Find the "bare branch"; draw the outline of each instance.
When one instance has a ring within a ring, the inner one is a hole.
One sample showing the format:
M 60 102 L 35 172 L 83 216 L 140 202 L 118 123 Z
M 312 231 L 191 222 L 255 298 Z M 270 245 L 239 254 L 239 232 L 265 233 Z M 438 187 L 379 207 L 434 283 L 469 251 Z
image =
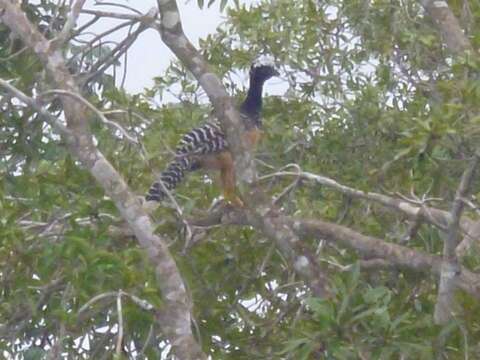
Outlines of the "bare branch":
M 123 55 L 130 47 L 135 41 L 138 37 L 148 26 L 141 24 L 134 32 L 130 34 L 124 39 L 108 54 L 101 58 L 98 62 L 93 65 L 88 74 L 82 75 L 80 80 L 83 84 L 87 83 L 91 80 L 103 73 Z
M 83 313 L 95 304 L 105 299 L 118 297 L 119 294 L 125 296 L 129 298 L 137 305 L 141 308 L 146 311 L 150 311 L 154 310 L 154 306 L 149 302 L 134 295 L 121 290 L 117 291 L 113 291 L 102 293 L 93 297 L 87 302 L 81 306 L 77 313 L 78 317 L 81 317 Z
M 70 37 L 70 39 L 74 38 L 80 34 L 86 29 L 91 26 L 99 20 L 100 20 L 100 16 L 93 16 L 90 20 L 80 27 L 75 31 L 74 31 Z
M 368 260 L 360 260 L 358 261 L 359 265 L 362 270 L 369 270 L 388 269 L 394 267 L 394 266 L 391 262 L 384 259 L 370 259 Z
M 169 189 L 165 185 L 161 178 L 162 177 L 158 177 L 158 182 L 160 186 L 163 193 L 166 194 L 169 200 L 173 206 L 176 211 L 186 230 L 185 241 L 185 245 L 187 248 L 192 236 L 192 231 L 188 222 L 185 218 L 184 214 L 182 209 Z M 159 205 L 158 202 L 146 201 L 143 206 L 146 211 L 150 213 L 152 211 Z
M 38 101 L 28 96 L 20 90 L 15 87 L 6 81 L 0 78 L 0 85 L 21 101 L 34 109 L 41 115 L 45 118 L 47 122 L 51 124 L 59 133 L 65 136 L 71 136 L 70 130 L 61 123 L 58 118 L 43 108 Z
M 101 46 L 102 44 L 99 40 L 106 36 L 111 34 L 123 28 L 129 26 L 131 26 L 135 23 L 132 21 L 128 21 L 121 23 L 109 29 L 104 32 L 94 36 L 92 39 L 85 43 L 85 46 L 89 48 L 81 53 L 85 56 L 85 52 L 90 51 L 92 51 L 94 47 L 93 45 L 97 42 L 100 44 L 96 46 Z M 74 57 L 73 57 L 68 61 L 71 62 Z M 77 40 L 77 41 L 82 42 L 82 41 Z
M 387 242 L 383 240 L 361 234 L 347 227 L 319 220 L 307 220 L 291 218 L 286 218 L 285 221 L 290 224 L 293 228 L 302 238 L 305 236 L 314 236 L 330 242 L 337 242 L 349 248 L 356 250 L 362 255 L 379 259 L 385 259 L 394 266 L 401 268 L 440 275 L 443 261 L 441 257 L 432 255 L 403 246 Z M 456 279 L 458 287 L 478 299 L 480 299 L 480 276 L 467 270 L 466 268 L 461 267 Z
M 282 221 L 282 217 L 275 211 L 271 211 L 261 216 L 247 208 L 242 209 L 223 204 L 213 209 L 206 217 L 199 219 L 189 219 L 188 221 L 191 225 L 199 227 L 211 227 L 221 225 L 245 225 L 252 226 L 261 231 L 265 236 L 271 240 L 290 263 L 295 271 L 310 287 L 315 295 L 319 297 L 324 297 L 329 295 L 329 290 L 328 281 L 315 255 L 315 252 L 300 241 L 298 237 L 287 224 Z M 195 240 L 195 245 L 199 242 Z
M 80 12 L 82 13 L 97 16 L 103 18 L 107 17 L 125 20 L 137 21 L 140 20 L 141 16 L 139 15 L 135 15 L 123 13 L 107 12 L 108 11 L 93 10 L 85 9 Z
M 97 295 L 90 299 L 88 302 L 81 306 L 77 313 L 79 317 L 94 304 L 104 299 L 115 297 L 118 293 L 119 292 L 110 291 L 112 292 L 108 292 Z
M 450 261 L 455 259 L 455 248 L 457 247 L 459 240 L 458 234 L 460 226 L 460 220 L 465 204 L 466 203 L 462 200 L 467 197 L 471 187 L 477 166 L 480 161 L 480 152 L 477 151 L 474 155 L 467 168 L 464 172 L 461 179 L 458 189 L 457 189 L 451 212 L 451 218 L 449 226 L 448 237 L 447 241 L 445 242 L 444 255 L 445 259 Z
M 57 94 L 62 95 L 69 96 L 75 99 L 83 104 L 96 114 L 97 116 L 103 123 L 116 129 L 128 140 L 134 144 L 138 144 L 139 140 L 131 136 L 122 126 L 117 123 L 106 118 L 104 114 L 100 111 L 92 104 L 89 101 L 79 94 L 64 90 L 55 89 L 44 92 L 41 96 L 49 94 Z
M 29 47 L 22 47 L 21 49 L 10 55 L 5 57 L 0 57 L 0 61 L 5 62 L 9 61 L 15 58 L 15 57 L 20 55 L 25 52 L 28 48 Z
M 420 0 L 420 2 L 434 21 L 446 44 L 449 49 L 456 54 L 460 54 L 467 50 L 472 49 L 470 42 L 463 31 L 458 20 L 449 8 L 447 1 L 441 0 L 442 1 L 434 0 Z
M 76 0 L 72 7 L 65 24 L 63 28 L 53 41 L 56 47 L 60 47 L 67 41 L 76 25 L 78 17 L 83 7 L 86 0 Z
M 119 290 L 117 294 L 116 304 L 117 304 L 118 326 L 117 340 L 116 347 L 116 354 L 119 358 L 121 356 L 123 341 L 123 332 L 124 330 L 123 325 L 123 321 L 122 298 L 122 290 Z
M 470 226 L 467 232 L 466 231 L 462 240 L 459 244 L 456 249 L 456 255 L 460 258 L 466 256 L 471 248 L 476 244 L 478 247 L 478 239 L 480 239 L 480 221 L 476 221 Z
M 112 2 L 107 2 L 99 0 L 97 0 L 95 4 L 95 5 L 100 6 L 109 6 L 113 7 L 122 8 L 138 14 L 141 15 L 141 12 L 138 10 L 130 6 L 123 4 L 116 3 Z
M 372 192 L 365 192 L 339 183 L 335 180 L 324 176 L 302 171 L 295 172 L 287 171 L 281 171 L 260 177 L 259 180 L 265 180 L 273 177 L 294 176 L 303 179 L 313 181 L 321 185 L 329 187 L 351 197 L 363 199 L 376 202 L 388 208 L 402 213 L 409 218 L 413 220 L 421 219 L 444 230 L 447 228 L 450 217 L 450 215 L 447 211 L 425 206 L 417 206 L 406 200 L 396 199 L 386 195 Z M 466 223 L 461 226 L 465 228 L 472 222 L 467 220 Z
M 344 226 L 316 219 L 302 219 L 270 213 L 265 216 L 281 224 L 285 228 L 289 228 L 297 234 L 300 241 L 306 238 L 315 237 L 333 243 L 338 243 L 357 252 L 366 257 L 375 259 L 375 264 L 380 265 L 387 261 L 393 267 L 439 275 L 442 267 L 442 258 L 380 239 L 362 234 Z M 189 222 L 199 226 L 230 225 L 251 226 L 246 209 L 223 208 L 212 213 L 206 219 L 192 220 Z M 461 267 L 457 280 L 458 287 L 480 300 L 480 275 Z
M 451 320 L 455 315 L 457 306 L 454 296 L 456 285 L 458 275 L 460 271 L 456 255 L 455 250 L 459 242 L 459 236 L 460 220 L 463 209 L 465 205 L 463 199 L 467 196 L 472 184 L 476 168 L 480 160 L 480 155 L 477 151 L 463 174 L 454 199 L 451 212 L 451 218 L 446 239 L 444 240 L 443 255 L 443 259 L 437 301 L 435 305 L 434 320 L 439 324 L 444 324 Z

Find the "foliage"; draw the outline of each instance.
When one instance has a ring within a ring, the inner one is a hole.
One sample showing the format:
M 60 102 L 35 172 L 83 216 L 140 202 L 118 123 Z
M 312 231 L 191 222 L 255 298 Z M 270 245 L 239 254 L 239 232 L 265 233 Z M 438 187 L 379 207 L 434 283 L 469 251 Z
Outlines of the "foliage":
M 242 98 L 246 84 L 238 82 L 238 73 L 244 77 L 255 54 L 270 53 L 275 57 L 282 75 L 280 82 L 289 87 L 283 96 L 269 96 L 264 103 L 265 138 L 257 154 L 262 175 L 293 163 L 312 173 L 322 174 L 361 190 L 424 194 L 441 199 L 434 205 L 448 210 L 466 161 L 478 141 L 480 86 L 476 76 L 480 63 L 473 57 L 454 58 L 442 45 L 439 36 L 417 1 L 263 1 L 251 6 L 236 1 L 226 8 L 227 19 L 217 32 L 201 41 L 201 51 L 235 97 Z M 359 271 L 357 254 L 314 238 L 308 243 L 327 268 L 335 296 L 327 300 L 313 298 L 270 242 L 249 227 L 217 227 L 195 233 L 203 241 L 186 249 L 183 225 L 172 208 L 163 207 L 154 214 L 160 232 L 168 238 L 194 303 L 195 330 L 205 352 L 215 359 L 396 359 L 433 358 L 441 355 L 451 359 L 480 357 L 479 305 L 466 294 L 458 294 L 464 310 L 454 323 L 441 327 L 433 325 L 432 316 L 437 293 L 436 278 L 397 270 Z M 135 241 L 123 229 L 113 203 L 68 153 L 63 142 L 43 119 L 2 92 L 0 100 L 1 195 L 0 200 L 0 352 L 13 358 L 39 359 L 59 341 L 66 358 L 106 358 L 114 356 L 119 317 L 114 296 L 106 297 L 85 309 L 81 308 L 98 295 L 121 290 L 161 307 L 162 297 L 156 286 L 153 271 Z M 97 120 L 90 123 L 100 148 L 138 194 L 142 194 L 165 164 L 181 134 L 211 115 L 205 96 L 193 78 L 178 62 L 173 62 L 152 88 L 133 96 L 114 84 L 113 77 L 105 74 L 88 84 L 89 101 L 104 111 L 119 109 L 126 111 L 113 119 L 142 140 L 142 146 L 132 144 Z M 304 217 L 316 217 L 344 224 L 363 233 L 400 243 L 410 224 L 377 206 L 347 198 L 330 189 L 301 183 L 286 197 L 283 207 L 288 213 Z M 124 350 L 133 358 L 172 358 L 168 343 L 155 331 L 153 315 L 123 296 Z M 10 79 L 28 95 L 47 90 L 49 82 L 33 54 L 26 52 L 0 23 L 0 79 Z M 194 174 L 177 190 L 177 201 L 187 215 L 194 217 L 207 210 L 220 191 L 212 175 Z M 45 0 L 36 5 L 23 3 L 31 20 L 48 35 L 50 20 L 65 10 Z M 425 224 L 407 246 L 438 255 L 442 250 L 442 234 Z M 107 46 L 88 51 L 83 62 L 77 61 L 83 46 L 74 42 L 64 52 L 76 71 L 86 71 L 109 50 Z M 480 5 L 470 1 L 470 18 L 463 21 L 476 48 L 480 43 Z M 279 194 L 292 179 L 263 180 L 262 186 L 269 195 Z M 62 112 L 55 101 L 46 101 L 49 110 L 57 115 Z M 476 271 L 480 263 L 474 255 L 468 259 L 468 267 Z M 462 2 L 450 2 L 455 14 L 461 15 Z M 437 341 L 448 336 L 447 346 L 437 352 Z M 199 6 L 212 6 L 214 2 L 197 1 Z

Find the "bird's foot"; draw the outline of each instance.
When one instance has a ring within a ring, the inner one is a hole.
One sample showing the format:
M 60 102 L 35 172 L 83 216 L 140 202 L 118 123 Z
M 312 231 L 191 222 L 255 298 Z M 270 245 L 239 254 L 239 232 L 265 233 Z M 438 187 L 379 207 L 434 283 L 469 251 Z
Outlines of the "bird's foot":
M 244 208 L 245 206 L 244 202 L 242 201 L 240 197 L 235 194 L 231 194 L 225 193 L 224 196 L 224 200 L 225 200 L 227 204 L 234 205 L 232 206 L 237 207 Z

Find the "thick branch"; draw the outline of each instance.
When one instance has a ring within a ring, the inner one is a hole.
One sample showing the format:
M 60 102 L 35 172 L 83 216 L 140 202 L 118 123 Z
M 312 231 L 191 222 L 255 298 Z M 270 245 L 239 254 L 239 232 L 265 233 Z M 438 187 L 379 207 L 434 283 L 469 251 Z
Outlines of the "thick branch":
M 154 233 L 154 228 L 150 220 L 141 207 L 136 197 L 130 190 L 122 178 L 103 155 L 95 146 L 85 116 L 86 110 L 85 105 L 68 96 L 61 97 L 68 129 L 72 134 L 72 138 L 66 138 L 70 152 L 79 159 L 82 164 L 92 175 L 111 197 L 120 213 L 133 231 L 140 244 L 145 250 L 154 266 L 160 288 L 165 300 L 163 309 L 156 311 L 157 319 L 178 357 L 184 359 L 200 359 L 205 357 L 194 338 L 190 327 L 191 323 L 190 304 L 183 281 L 175 262 L 163 240 Z M 49 42 L 32 26 L 25 15 L 18 6 L 7 0 L 0 0 L 0 8 L 3 22 L 37 54 L 57 88 L 73 93 L 80 93 L 66 66 L 61 53 L 50 46 Z
M 281 221 L 282 217 L 277 213 L 270 211 L 265 215 L 261 216 L 257 213 L 245 208 L 240 208 L 228 206 L 219 206 L 206 217 L 199 219 L 191 219 L 187 220 L 190 225 L 200 227 L 210 227 L 220 225 L 233 225 L 252 226 L 259 230 L 272 241 L 284 256 L 289 260 L 297 274 L 311 287 L 312 293 L 319 297 L 326 297 L 329 293 L 328 280 L 321 268 L 317 259 L 313 254 L 313 251 L 303 243 L 287 224 Z
M 244 131 L 243 124 L 240 120 L 239 114 L 218 77 L 210 71 L 206 62 L 184 34 L 177 5 L 175 0 L 157 0 L 161 16 L 161 23 L 156 27 L 164 42 L 193 74 L 207 94 L 212 104 L 226 134 L 230 150 L 234 156 L 236 172 L 242 181 L 251 185 L 255 177 L 255 171 L 252 151 L 243 140 L 243 136 L 237 136 Z M 263 196 L 249 196 L 250 188 L 243 193 L 246 197 L 248 210 L 246 214 L 250 223 L 275 242 L 277 246 L 290 261 L 296 271 L 310 286 L 316 295 L 323 296 L 327 293 L 326 280 L 322 274 L 318 262 L 311 256 L 309 251 L 299 247 L 298 237 L 290 230 L 283 227 L 272 219 L 263 216 L 271 210 L 270 202 L 258 200 Z
M 464 203 L 463 199 L 467 197 L 473 181 L 475 170 L 480 160 L 479 154 L 475 153 L 467 168 L 463 174 L 453 202 L 451 213 L 451 221 L 449 225 L 447 237 L 444 241 L 443 254 L 443 262 L 440 276 L 440 280 L 438 294 L 438 298 L 435 306 L 434 319 L 439 324 L 444 324 L 451 320 L 455 314 L 456 303 L 454 296 L 456 286 L 457 276 L 459 272 L 459 265 L 457 259 L 455 250 L 459 242 L 460 236 L 459 232 L 460 224 L 460 218 L 464 207 Z
M 273 177 L 290 176 L 294 176 L 316 182 L 321 185 L 326 186 L 340 192 L 353 198 L 357 198 L 375 202 L 397 212 L 401 213 L 410 219 L 416 221 L 424 221 L 437 227 L 442 230 L 446 230 L 450 221 L 451 215 L 448 211 L 426 206 L 422 204 L 417 205 L 408 201 L 373 192 L 367 192 L 353 188 L 347 186 L 339 183 L 335 180 L 324 176 L 302 171 L 298 172 L 282 171 L 261 177 L 260 180 L 267 179 Z M 474 221 L 466 217 L 462 217 L 460 223 L 460 228 L 464 233 L 468 234 Z
M 473 222 L 472 220 L 472 224 L 468 227 L 468 229 L 459 245 L 457 246 L 456 251 L 457 257 L 461 258 L 467 255 L 472 247 L 476 244 L 478 247 L 478 239 L 480 239 L 480 221 Z M 461 220 L 465 219 L 464 215 Z
M 460 219 L 465 205 L 464 200 L 468 196 L 474 177 L 476 169 L 480 160 L 480 153 L 475 153 L 467 168 L 464 172 L 461 179 L 458 189 L 457 189 L 451 212 L 451 220 L 449 225 L 448 236 L 444 249 L 444 258 L 449 261 L 453 261 L 456 257 L 455 250 L 459 241 L 459 237 Z
M 253 158 L 252 152 L 247 145 L 242 142 L 242 137 L 238 136 L 243 130 L 243 124 L 240 120 L 239 114 L 219 78 L 210 70 L 208 65 L 199 52 L 195 48 L 183 32 L 179 11 L 175 0 L 157 0 L 158 5 L 161 17 L 160 25 L 157 24 L 156 28 L 159 32 L 163 41 L 172 51 L 183 64 L 188 68 L 198 81 L 208 96 L 214 108 L 216 115 L 220 120 L 223 128 L 226 134 L 229 145 L 235 158 L 237 172 L 243 181 L 252 182 L 254 177 Z
M 302 236 L 313 236 L 321 238 L 331 242 L 337 242 L 356 251 L 365 256 L 387 260 L 397 267 L 422 272 L 429 272 L 440 276 L 442 265 L 442 258 L 403 246 L 387 242 L 383 240 L 361 234 L 353 230 L 343 226 L 318 220 L 311 220 L 293 219 L 284 219 L 293 226 L 294 230 Z M 480 300 L 480 276 L 460 266 L 456 279 L 458 287 Z
M 54 41 L 57 47 L 61 47 L 67 40 L 70 36 L 73 29 L 75 28 L 78 18 L 86 0 L 76 0 L 72 7 L 65 24 L 63 28 Z
M 438 29 L 442 35 L 448 48 L 456 54 L 460 54 L 467 50 L 471 50 L 474 48 L 462 29 L 458 20 L 452 12 L 446 1 L 420 0 L 423 6 L 434 21 Z M 480 223 L 473 223 L 469 225 L 467 229 L 464 229 L 461 222 L 461 229 L 465 232 L 465 236 L 462 242 L 457 248 L 457 252 L 458 256 L 462 256 L 466 254 L 474 241 L 480 238 Z
M 446 1 L 430 0 L 420 0 L 422 5 L 434 21 L 445 42 L 446 45 L 453 53 L 460 54 L 467 50 L 472 48 L 470 43 L 463 31 L 458 20 L 450 9 Z
M 307 237 L 314 237 L 337 243 L 354 250 L 360 254 L 369 258 L 388 261 L 391 266 L 414 271 L 430 273 L 439 275 L 441 270 L 442 258 L 403 246 L 387 242 L 381 239 L 365 235 L 344 226 L 315 219 L 300 219 L 287 216 L 276 216 L 272 214 L 268 214 L 269 221 L 274 221 L 284 228 L 294 230 L 301 242 Z M 239 209 L 222 209 L 211 214 L 206 218 L 189 221 L 193 225 L 199 226 L 230 225 L 251 225 L 245 210 Z M 461 267 L 457 280 L 458 287 L 480 300 L 480 275 Z

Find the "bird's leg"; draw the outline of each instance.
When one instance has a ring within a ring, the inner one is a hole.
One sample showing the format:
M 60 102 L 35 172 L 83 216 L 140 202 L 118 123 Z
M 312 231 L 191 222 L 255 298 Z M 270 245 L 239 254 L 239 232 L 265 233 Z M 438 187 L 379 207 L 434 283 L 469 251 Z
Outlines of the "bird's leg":
M 263 131 L 258 128 L 254 128 L 245 132 L 244 136 L 244 140 L 249 147 L 253 149 L 255 149 L 257 145 L 260 141 L 263 136 L 264 136 Z
M 233 158 L 229 152 L 222 154 L 221 180 L 222 186 L 224 193 L 224 199 L 235 206 L 244 207 L 244 203 L 236 193 L 235 169 L 234 168 Z

